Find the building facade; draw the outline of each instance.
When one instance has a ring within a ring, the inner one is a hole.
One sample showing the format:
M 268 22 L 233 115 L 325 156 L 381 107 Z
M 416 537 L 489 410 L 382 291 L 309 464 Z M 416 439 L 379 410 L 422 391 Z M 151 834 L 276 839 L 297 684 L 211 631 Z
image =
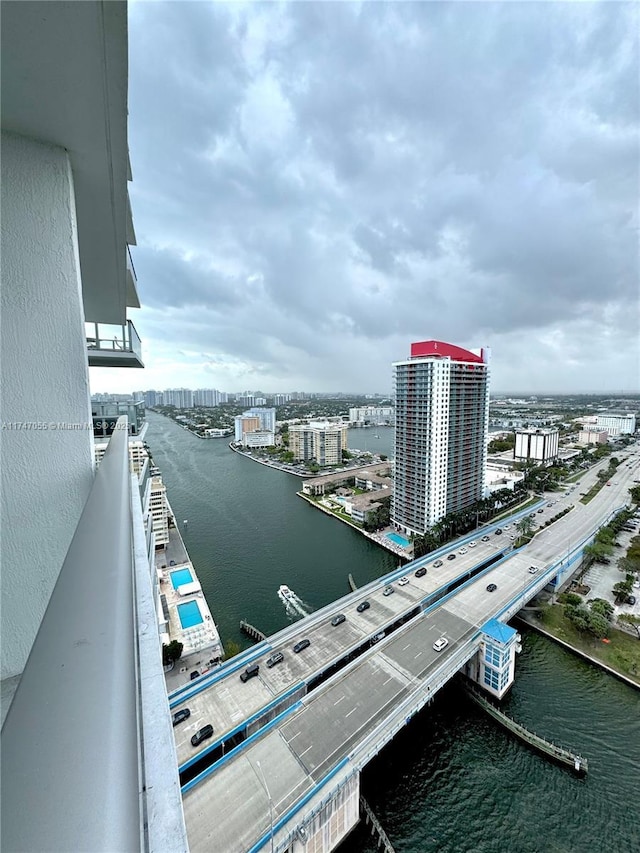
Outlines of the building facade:
M 367 424 L 381 425 L 393 423 L 394 415 L 394 409 L 390 406 L 378 407 L 370 406 L 364 407 L 349 408 L 349 420 L 352 426 L 361 426 Z
M 597 444 L 606 444 L 608 441 L 608 432 L 604 429 L 600 430 L 596 429 L 583 429 L 578 434 L 577 439 L 577 443 L 582 445 Z
M 518 429 L 515 433 L 514 461 L 531 461 L 541 464 L 547 464 L 557 459 L 559 447 L 559 430 L 555 428 L 538 428 L 534 429 Z
M 633 434 L 636 429 L 636 418 L 634 414 L 630 413 L 622 414 L 597 414 L 596 425 L 598 429 L 605 429 L 611 437 L 628 434 Z
M 342 451 L 347 449 L 347 439 L 348 431 L 346 425 L 341 425 L 324 422 L 305 425 L 292 425 L 289 429 L 289 448 L 296 461 L 314 461 L 321 466 L 335 466 L 342 463 Z
M 489 396 L 489 352 L 486 348 L 477 353 L 444 342 L 428 341 L 412 344 L 410 358 L 394 364 L 396 405 L 395 460 L 395 480 L 392 523 L 406 534 L 424 534 L 430 526 L 449 513 L 460 510 L 483 497 L 486 460 L 486 438 L 488 430 Z

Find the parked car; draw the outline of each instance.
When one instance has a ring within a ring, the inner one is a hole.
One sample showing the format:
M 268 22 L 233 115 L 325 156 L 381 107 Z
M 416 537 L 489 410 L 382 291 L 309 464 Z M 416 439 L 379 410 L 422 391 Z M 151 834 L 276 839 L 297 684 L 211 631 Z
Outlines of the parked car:
M 357 607 L 357 612 L 363 612 L 371 607 L 369 601 L 362 601 Z
M 200 674 L 199 671 L 195 670 L 190 673 L 190 680 L 193 680 L 199 677 Z
M 433 645 L 433 649 L 438 652 L 442 651 L 448 644 L 448 639 L 444 637 L 440 637 L 439 639 L 435 641 Z
M 420 567 L 414 572 L 415 577 L 422 577 L 427 574 L 427 570 L 426 567 Z
M 409 578 L 406 576 L 404 576 L 399 579 L 398 584 L 399 586 L 403 586 L 409 583 Z
M 433 563 L 434 568 L 438 568 L 442 566 L 443 565 L 443 561 L 439 559 Z
M 394 588 L 389 585 L 384 588 L 383 593 L 384 596 L 388 596 L 394 593 Z
M 279 663 L 283 661 L 284 657 L 283 653 L 279 652 L 274 652 L 266 661 L 266 667 L 271 668 Z
M 296 643 L 293 648 L 294 653 L 298 653 L 310 646 L 311 642 L 308 638 L 305 638 Z
M 251 664 L 246 668 L 244 672 L 240 674 L 240 680 L 245 683 L 251 678 L 256 677 L 259 673 L 259 664 Z
M 511 529 L 511 525 L 509 523 L 502 528 L 505 532 L 506 531 Z
M 338 614 L 332 618 L 331 621 L 331 625 L 335 627 L 341 624 L 346 621 L 346 616 L 343 614 Z
M 211 724 L 207 724 L 196 732 L 191 738 L 191 743 L 193 746 L 197 746 L 205 740 L 213 736 L 214 730 L 213 726 Z
M 491 583 L 486 586 L 487 591 L 492 592 L 496 590 L 497 589 L 497 585 L 495 583 Z
M 635 605 L 636 601 L 636 597 L 633 595 L 629 595 L 627 598 L 627 603 L 630 605 Z
M 173 714 L 172 719 L 172 724 L 174 727 L 182 722 L 186 721 L 190 716 L 190 708 L 183 708 Z

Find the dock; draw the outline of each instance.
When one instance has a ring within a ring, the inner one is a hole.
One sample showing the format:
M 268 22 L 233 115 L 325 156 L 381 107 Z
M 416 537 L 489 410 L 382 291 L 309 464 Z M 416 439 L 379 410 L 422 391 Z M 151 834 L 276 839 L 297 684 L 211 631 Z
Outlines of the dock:
M 567 749 L 561 747 L 531 732 L 521 725 L 517 723 L 497 708 L 470 685 L 464 684 L 465 690 L 471 699 L 502 725 L 522 741 L 551 759 L 570 768 L 578 775 L 585 775 L 588 771 L 588 763 L 587 759 Z
M 240 630 L 248 636 L 253 639 L 259 642 L 266 639 L 266 635 L 250 624 L 243 620 L 240 620 Z
M 371 824 L 371 834 L 378 836 L 377 848 L 383 847 L 385 853 L 395 853 L 394 849 L 385 832 L 375 814 L 364 798 L 360 795 L 360 804 L 365 816 L 365 825 Z

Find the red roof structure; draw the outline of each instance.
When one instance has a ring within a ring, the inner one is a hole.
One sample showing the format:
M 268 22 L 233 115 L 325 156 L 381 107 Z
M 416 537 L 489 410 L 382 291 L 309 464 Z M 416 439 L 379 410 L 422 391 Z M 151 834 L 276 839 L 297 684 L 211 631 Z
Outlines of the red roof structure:
M 440 341 L 431 340 L 427 341 L 412 343 L 410 358 L 429 357 L 447 357 L 454 361 L 462 362 L 483 363 L 482 356 L 452 344 Z

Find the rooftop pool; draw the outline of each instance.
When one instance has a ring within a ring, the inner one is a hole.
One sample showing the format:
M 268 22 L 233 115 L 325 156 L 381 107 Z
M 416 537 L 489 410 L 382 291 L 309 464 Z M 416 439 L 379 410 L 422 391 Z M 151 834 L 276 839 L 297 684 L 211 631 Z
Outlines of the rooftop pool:
M 175 591 L 180 586 L 193 582 L 193 578 L 189 567 L 170 572 L 172 585 Z
M 197 602 L 196 600 L 177 605 L 177 609 L 181 625 L 183 630 L 193 627 L 203 622 L 204 621 Z
M 387 538 L 396 544 L 404 548 L 409 548 L 411 544 L 410 540 L 396 533 L 387 533 L 385 538 Z

